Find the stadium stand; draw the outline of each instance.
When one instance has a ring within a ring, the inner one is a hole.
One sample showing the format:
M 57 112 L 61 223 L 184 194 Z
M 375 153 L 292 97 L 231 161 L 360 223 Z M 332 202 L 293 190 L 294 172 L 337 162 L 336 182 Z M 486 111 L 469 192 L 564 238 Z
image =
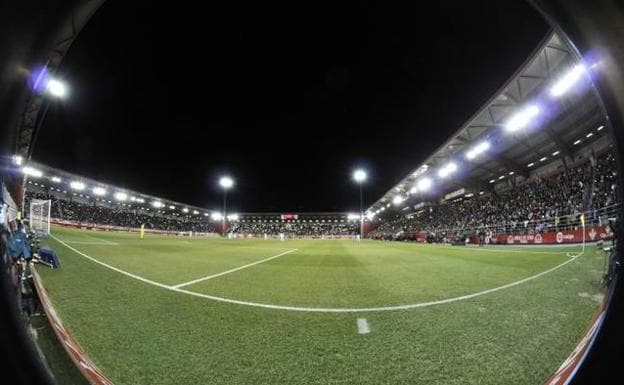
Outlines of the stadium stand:
M 616 163 L 612 153 L 608 152 L 598 157 L 591 157 L 575 167 L 546 176 L 536 175 L 513 188 L 501 191 L 494 191 L 468 197 L 463 196 L 450 201 L 429 205 L 410 215 L 390 214 L 382 218 L 379 226 L 368 235 L 374 238 L 395 239 L 405 239 L 412 232 L 426 233 L 438 240 L 445 238 L 477 234 L 481 229 L 495 233 L 537 233 L 549 230 L 571 229 L 578 226 L 580 214 L 584 212 L 588 225 L 607 225 L 609 216 L 615 207 L 616 175 Z

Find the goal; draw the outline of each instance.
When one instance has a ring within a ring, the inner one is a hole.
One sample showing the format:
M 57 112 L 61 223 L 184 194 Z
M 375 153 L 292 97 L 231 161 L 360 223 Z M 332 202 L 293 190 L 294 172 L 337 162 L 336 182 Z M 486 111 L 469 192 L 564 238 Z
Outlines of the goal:
M 30 229 L 34 231 L 40 235 L 49 235 L 50 231 L 50 220 L 51 200 L 47 200 L 33 199 L 30 203 L 30 210 L 29 221 Z

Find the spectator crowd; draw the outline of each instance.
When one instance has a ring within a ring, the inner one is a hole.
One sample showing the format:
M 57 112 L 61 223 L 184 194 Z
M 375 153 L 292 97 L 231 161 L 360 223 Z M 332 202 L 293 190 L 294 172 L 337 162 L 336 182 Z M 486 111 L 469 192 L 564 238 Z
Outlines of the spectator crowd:
M 616 163 L 613 155 L 609 153 L 596 159 L 594 158 L 580 165 L 546 177 L 536 176 L 514 187 L 509 187 L 505 190 L 473 195 L 469 198 L 464 197 L 424 208 L 410 216 L 389 214 L 374 231 L 369 234 L 373 237 L 401 238 L 404 233 L 419 232 L 436 236 L 475 234 L 480 231 L 491 231 L 501 233 L 540 232 L 553 228 L 561 228 L 578 224 L 581 213 L 585 213 L 586 220 L 592 223 L 605 224 L 607 209 L 615 204 Z

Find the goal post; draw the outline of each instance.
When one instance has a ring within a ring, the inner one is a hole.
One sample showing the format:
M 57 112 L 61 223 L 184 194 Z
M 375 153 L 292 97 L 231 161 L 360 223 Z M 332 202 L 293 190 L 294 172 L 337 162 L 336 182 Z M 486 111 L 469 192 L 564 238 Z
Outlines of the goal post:
M 51 200 L 32 199 L 30 203 L 29 223 L 31 230 L 35 231 L 37 234 L 44 235 L 50 235 L 50 220 L 51 204 Z

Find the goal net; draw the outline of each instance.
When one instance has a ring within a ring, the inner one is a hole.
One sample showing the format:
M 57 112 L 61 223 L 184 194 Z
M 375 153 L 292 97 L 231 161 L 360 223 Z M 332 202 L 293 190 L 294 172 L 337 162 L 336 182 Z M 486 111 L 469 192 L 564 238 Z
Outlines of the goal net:
M 35 231 L 38 235 L 49 235 L 50 231 L 50 220 L 51 200 L 45 200 L 33 199 L 30 203 L 30 208 L 29 223 L 31 230 Z

